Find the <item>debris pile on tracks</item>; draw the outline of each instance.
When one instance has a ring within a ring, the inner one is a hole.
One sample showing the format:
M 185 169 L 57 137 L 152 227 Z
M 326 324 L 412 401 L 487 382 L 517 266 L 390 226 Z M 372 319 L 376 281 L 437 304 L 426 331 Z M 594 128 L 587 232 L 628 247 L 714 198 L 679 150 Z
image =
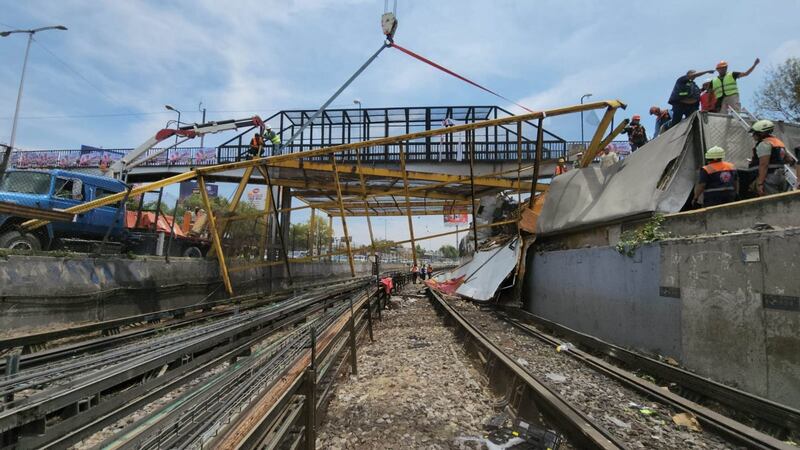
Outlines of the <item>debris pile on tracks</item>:
M 384 312 L 382 322 L 375 322 L 375 342 L 363 345 L 358 354 L 358 375 L 340 383 L 318 433 L 317 448 L 338 449 L 481 448 L 484 433 L 484 424 L 497 413 L 497 406 L 503 407 L 484 385 L 452 331 L 444 326 L 426 298 L 405 294 L 393 298 L 400 308 Z

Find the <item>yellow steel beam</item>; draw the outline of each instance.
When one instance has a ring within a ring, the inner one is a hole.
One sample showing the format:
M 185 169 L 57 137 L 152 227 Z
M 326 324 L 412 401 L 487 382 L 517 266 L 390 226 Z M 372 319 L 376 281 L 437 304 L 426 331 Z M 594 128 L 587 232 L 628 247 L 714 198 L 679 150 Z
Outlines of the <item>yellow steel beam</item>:
M 405 176 L 408 180 L 420 181 L 447 182 L 451 184 L 468 184 L 473 183 L 477 186 L 507 189 L 530 189 L 530 182 L 517 183 L 515 180 L 477 176 L 470 177 L 466 176 L 427 172 L 411 171 L 406 171 Z M 385 178 L 401 179 L 404 175 L 400 170 L 371 167 L 364 167 L 359 171 L 358 166 L 338 164 L 336 169 L 339 173 L 364 175 Z M 329 173 L 333 171 L 333 164 L 331 164 L 294 160 L 274 163 L 269 163 L 270 167 L 312 170 Z
M 286 269 L 287 275 L 290 284 L 293 284 L 293 280 L 285 243 L 283 229 L 282 227 L 287 225 L 281 223 L 277 210 L 275 207 L 276 204 L 273 191 L 273 187 L 268 170 L 262 166 L 257 166 L 257 168 L 267 182 L 267 189 L 271 200 L 273 215 L 274 224 L 275 223 L 280 245 L 282 258 Z
M 228 216 L 234 214 L 254 169 L 253 167 L 246 168 L 228 207 Z M 219 227 L 221 231 L 221 235 L 225 235 L 229 225 L 229 219 L 224 215 L 220 220 Z M 208 256 L 212 256 L 215 251 L 213 248 L 209 251 Z
M 579 167 L 586 167 L 591 163 L 600 147 L 605 130 L 608 128 L 613 118 L 617 108 L 615 107 L 609 106 L 599 124 L 587 149 L 584 154 Z
M 413 260 L 415 267 L 418 263 L 417 259 L 416 246 L 414 236 L 413 222 L 411 212 L 411 208 L 409 199 L 408 180 L 406 173 L 405 154 L 404 145 L 401 143 L 399 147 L 399 154 L 402 178 L 405 191 L 405 202 L 410 235 Z
M 267 246 L 268 241 L 267 240 L 269 233 L 269 220 L 270 210 L 272 206 L 271 197 L 273 196 L 270 194 L 265 194 L 265 201 L 263 213 L 264 219 L 264 225 L 262 229 L 259 244 L 259 258 L 263 260 L 266 256 Z
M 339 208 L 341 213 L 341 218 L 346 247 L 348 256 L 348 260 L 352 277 L 356 277 L 353 258 L 351 249 L 350 240 L 347 226 L 345 210 L 342 200 L 342 196 L 338 170 L 336 170 L 336 154 L 330 155 L 333 168 L 334 181 L 337 191 L 337 200 L 339 204 Z
M 324 255 L 311 256 L 289 259 L 290 263 L 303 263 L 313 261 L 317 259 L 348 254 L 347 250 L 334 252 L 332 251 Z M 282 262 L 274 262 L 244 264 L 229 269 L 233 273 L 266 266 L 272 266 L 282 264 Z M 454 230 L 415 238 L 413 242 L 437 238 L 465 232 L 461 230 Z M 380 250 L 412 242 L 412 239 L 398 241 L 393 241 L 389 243 L 376 244 L 376 248 Z M 478 225 L 478 229 L 489 228 L 507 225 L 519 222 L 515 219 L 488 224 Z M 371 247 L 362 247 L 364 248 L 353 249 L 351 253 L 365 253 L 371 251 Z
M 233 296 L 233 290 L 229 276 L 228 269 L 221 244 L 221 236 L 219 235 L 211 203 L 209 199 L 205 184 L 204 177 L 200 176 L 198 179 L 198 185 L 208 218 L 209 230 L 212 236 L 212 243 L 216 253 L 225 288 L 229 296 Z
M 335 191 L 330 183 L 301 181 L 302 180 L 277 179 L 272 182 L 280 186 L 291 187 L 295 189 L 308 190 L 317 190 L 322 195 L 335 195 Z M 468 197 L 463 195 L 431 192 L 428 186 L 420 186 L 409 189 L 412 197 L 428 198 L 452 200 L 453 199 L 467 199 Z M 388 188 L 368 186 L 367 189 L 369 195 L 374 197 L 381 196 L 396 195 L 403 192 L 402 190 Z M 344 195 L 360 196 L 360 189 L 354 189 L 347 186 L 342 186 L 342 191 Z M 445 185 L 450 183 L 441 183 Z
M 600 143 L 594 150 L 589 160 L 589 163 L 595 158 L 597 154 L 607 146 L 627 127 L 629 123 L 629 119 L 626 118 L 604 139 Z M 585 165 L 580 167 L 586 167 Z
M 52 209 L 43 209 L 12 203 L 4 202 L 0 201 L 0 213 L 11 216 L 33 219 L 53 221 L 73 221 L 75 214 L 73 213 L 63 212 L 62 210 Z
M 356 164 L 363 196 L 362 196 L 365 209 L 365 214 L 369 232 L 370 242 L 373 251 L 372 253 L 374 257 L 376 255 L 374 238 L 370 215 L 369 216 L 369 211 L 370 207 L 367 198 L 367 193 L 365 180 L 362 166 L 360 160 L 360 153 L 359 149 L 355 149 L 356 160 Z

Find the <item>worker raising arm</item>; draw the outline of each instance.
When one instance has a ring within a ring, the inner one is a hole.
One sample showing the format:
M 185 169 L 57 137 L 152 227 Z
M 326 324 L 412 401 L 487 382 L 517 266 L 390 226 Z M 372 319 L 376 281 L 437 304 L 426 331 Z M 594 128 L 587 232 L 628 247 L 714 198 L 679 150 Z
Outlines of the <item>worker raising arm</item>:
M 755 67 L 760 63 L 760 59 L 756 58 L 752 66 L 746 72 L 728 72 L 728 63 L 725 61 L 721 61 L 715 66 L 719 76 L 712 80 L 712 86 L 714 94 L 717 99 L 718 111 L 727 114 L 730 107 L 738 112 L 741 108 L 738 88 L 737 79 L 745 77 L 751 74 Z

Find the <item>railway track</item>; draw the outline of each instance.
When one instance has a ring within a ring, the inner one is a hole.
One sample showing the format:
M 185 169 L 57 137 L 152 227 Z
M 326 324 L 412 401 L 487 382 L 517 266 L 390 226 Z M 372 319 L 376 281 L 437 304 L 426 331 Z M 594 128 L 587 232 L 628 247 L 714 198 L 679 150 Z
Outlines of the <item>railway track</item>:
M 0 390 L 6 400 L 0 413 L 0 443 L 3 448 L 62 448 L 79 440 L 215 366 L 236 356 L 248 353 L 250 349 L 278 329 L 296 323 L 346 298 L 354 291 L 368 287 L 371 283 L 364 278 L 307 291 L 282 302 L 225 313 L 212 317 L 204 316 L 195 324 L 186 323 L 166 332 L 146 333 L 121 345 L 116 341 L 99 351 L 94 339 L 80 344 L 92 349 L 76 352 L 74 347 L 56 357 L 51 353 L 49 360 L 7 377 L 0 378 Z
M 382 309 L 382 296 L 375 288 L 366 288 L 352 293 L 345 299 L 306 318 L 305 322 L 251 355 L 242 358 L 225 370 L 161 407 L 156 411 L 105 440 L 99 447 L 107 449 L 190 448 L 275 448 L 282 443 L 294 448 L 304 440 L 314 440 L 317 412 L 323 409 L 332 392 L 333 381 L 349 360 L 354 371 L 356 341 L 367 330 L 371 333 L 372 317 Z
M 783 439 L 787 439 L 800 434 L 800 411 L 790 407 L 734 388 L 647 356 L 628 350 L 545 319 L 518 308 L 501 308 L 498 316 L 526 334 L 550 345 L 559 345 L 563 342 L 553 334 L 561 335 L 564 340 L 582 346 L 590 351 L 576 349 L 569 354 L 624 382 L 632 381 L 631 386 L 646 394 L 685 408 L 682 402 L 688 401 L 725 405 L 727 415 L 733 410 L 738 421 L 756 423 L 762 429 Z M 659 398 L 666 394 L 662 388 L 653 391 L 651 383 L 637 383 L 642 377 L 637 375 L 636 380 L 630 380 L 631 372 L 623 369 L 629 369 L 648 376 L 662 384 L 670 384 L 669 391 L 679 395 L 671 395 L 667 398 Z M 714 417 L 704 415 L 698 415 L 701 421 L 714 428 L 732 426 L 738 428 L 739 424 L 718 424 Z M 608 358 L 617 364 L 612 365 L 597 356 Z M 545 333 L 540 327 L 550 332 Z
M 578 448 L 625 448 L 629 445 L 662 448 L 699 445 L 709 448 L 729 448 L 733 447 L 771 449 L 793 448 L 786 443 L 663 389 L 624 370 L 610 365 L 573 347 L 564 352 L 580 363 L 565 364 L 564 356 L 556 354 L 555 348 L 563 342 L 542 336 L 533 337 L 530 326 L 505 316 L 506 321 L 492 317 L 485 312 L 479 312 L 480 316 L 459 310 L 437 294 L 429 291 L 429 297 L 448 322 L 455 324 L 459 335 L 463 337 L 467 350 L 475 355 L 488 376 L 490 385 L 503 392 L 518 415 L 535 423 L 544 421 L 543 425 L 555 428 L 567 437 L 569 444 Z M 552 367 L 538 367 L 523 358 L 529 345 L 539 345 L 550 360 L 560 359 L 558 370 L 568 374 L 565 378 L 578 382 L 580 372 L 591 372 L 589 384 L 582 384 L 573 389 L 550 379 Z M 665 436 L 672 425 L 669 411 L 684 412 L 694 415 L 707 431 L 684 434 L 693 441 L 678 445 L 673 436 Z M 621 404 L 631 398 L 639 398 L 641 403 L 652 402 L 645 405 L 632 402 L 637 407 L 627 414 L 649 414 L 640 421 L 628 423 L 607 416 L 609 412 L 616 413 L 627 405 Z M 582 367 L 569 369 L 569 365 Z M 630 439 L 638 434 L 635 442 Z M 498 323 L 489 323 L 490 319 Z

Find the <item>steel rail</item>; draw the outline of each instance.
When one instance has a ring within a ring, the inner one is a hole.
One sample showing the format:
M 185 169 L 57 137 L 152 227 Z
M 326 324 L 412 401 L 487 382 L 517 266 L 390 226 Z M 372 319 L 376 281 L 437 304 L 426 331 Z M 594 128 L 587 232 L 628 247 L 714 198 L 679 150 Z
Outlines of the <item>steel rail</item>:
M 788 449 L 793 447 L 777 439 L 685 398 L 637 376 L 631 372 L 620 368 L 577 348 L 573 348 L 565 352 L 572 357 L 589 366 L 600 373 L 620 382 L 624 385 L 651 398 L 680 410 L 689 412 L 695 415 L 701 424 L 712 430 L 717 434 L 748 448 L 765 449 Z M 526 334 L 554 347 L 563 344 L 564 342 L 506 315 L 501 318 Z
M 308 346 L 306 342 L 312 323 L 308 322 L 299 328 L 228 370 L 166 406 L 152 416 L 144 419 L 133 425 L 134 429 L 121 436 L 112 438 L 103 444 L 103 448 L 114 449 L 170 448 L 201 447 L 243 411 L 249 402 L 285 373 Z M 360 295 L 358 289 L 356 294 L 351 293 L 338 296 L 339 305 L 324 312 L 312 324 L 323 330 L 347 310 L 346 298 L 353 295 Z M 322 309 L 330 305 L 317 305 Z
M 471 324 L 436 292 L 427 289 L 428 297 L 436 308 L 457 325 L 458 331 L 466 337 L 465 346 L 470 349 L 467 343 L 474 345 L 477 352 L 486 365 L 487 370 L 502 370 L 506 383 L 516 385 L 517 380 L 524 384 L 526 390 L 535 400 L 535 406 L 548 421 L 568 436 L 569 440 L 577 447 L 590 449 L 622 449 L 626 446 L 607 430 L 594 422 L 574 406 L 565 401 L 556 391 L 552 390 L 523 368 L 497 346 L 483 333 Z M 492 367 L 495 363 L 500 367 Z
M 234 304 L 260 297 L 257 292 L 209 302 L 203 302 L 177 308 L 168 309 L 110 320 L 63 328 L 63 329 L 25 335 L 8 338 L 0 339 L 0 350 L 43 344 L 65 338 L 86 334 L 115 329 L 133 324 L 180 317 L 189 312 L 206 310 L 219 306 Z M 311 289 L 319 287 L 351 282 L 353 278 L 332 283 L 328 282 L 313 283 L 295 286 L 294 289 L 286 289 L 267 296 L 262 300 L 281 300 L 301 289 Z M 356 280 L 365 279 L 361 277 Z
M 557 335 L 565 336 L 570 342 L 580 344 L 591 350 L 620 362 L 629 367 L 639 369 L 662 380 L 673 383 L 694 394 L 709 398 L 736 410 L 745 415 L 753 416 L 770 424 L 792 432 L 800 431 L 800 410 L 740 390 L 636 352 L 621 347 L 546 319 L 542 317 L 515 307 L 500 307 L 501 311 L 522 322 L 541 327 Z
M 235 347 L 240 337 L 264 327 L 290 313 L 303 309 L 331 296 L 331 292 L 313 295 L 304 294 L 305 300 L 284 302 L 281 308 L 274 308 L 264 313 L 255 315 L 241 314 L 243 323 L 235 324 L 205 336 L 149 354 L 111 366 L 65 384 L 48 389 L 26 399 L 0 413 L 0 430 L 5 431 L 39 420 L 81 399 L 94 397 L 99 393 L 114 388 L 163 366 L 182 359 L 184 355 L 199 355 L 210 350 L 219 352 Z M 70 422 L 77 426 L 96 417 L 102 416 L 116 407 L 113 401 L 105 401 L 61 423 Z M 195 367 L 195 360 L 186 364 L 177 366 L 180 370 L 171 375 L 169 370 L 166 374 L 142 384 L 151 389 L 167 383 L 176 376 Z M 341 289 L 350 291 L 351 287 Z
M 252 335 L 237 346 L 223 352 L 209 353 L 210 357 L 203 355 L 204 362 L 192 370 L 182 374 L 170 382 L 155 389 L 144 392 L 139 395 L 122 394 L 124 400 L 119 402 L 120 406 L 106 414 L 77 428 L 72 428 L 65 430 L 53 429 L 53 435 L 58 437 L 47 444 L 37 444 L 31 446 L 45 449 L 54 448 L 64 448 L 86 437 L 124 417 L 178 387 L 198 377 L 209 369 L 246 351 L 274 331 L 296 322 L 302 318 L 305 313 L 301 312 L 289 316 L 266 327 L 263 333 Z M 317 304 L 316 309 L 322 308 L 322 305 Z

